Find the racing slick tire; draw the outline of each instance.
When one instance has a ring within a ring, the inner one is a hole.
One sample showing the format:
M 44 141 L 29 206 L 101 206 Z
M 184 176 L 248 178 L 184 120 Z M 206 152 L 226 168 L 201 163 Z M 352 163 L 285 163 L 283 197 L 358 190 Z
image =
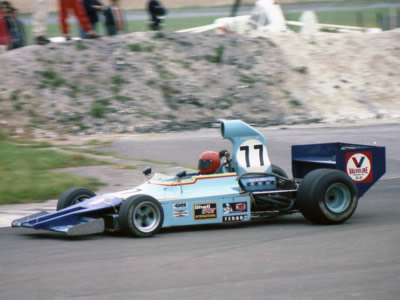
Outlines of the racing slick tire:
M 88 199 L 93 197 L 97 195 L 92 191 L 88 189 L 79 187 L 73 187 L 64 192 L 59 199 L 57 203 L 57 207 L 56 209 L 57 211 Z
M 284 170 L 278 166 L 274 165 L 274 164 L 271 165 L 272 171 L 272 173 L 285 178 L 288 178 L 288 176 Z
M 164 217 L 162 206 L 157 200 L 147 195 L 137 195 L 130 197 L 123 202 L 119 211 L 119 223 L 122 231 L 128 234 L 138 237 L 149 237 L 157 233 L 160 229 L 163 223 Z
M 352 216 L 356 209 L 358 201 L 357 187 L 351 178 L 345 173 L 341 171 L 332 169 L 317 169 L 307 174 L 302 180 L 297 192 L 296 207 L 300 210 L 304 217 L 313 223 L 320 224 L 336 224 L 343 223 Z

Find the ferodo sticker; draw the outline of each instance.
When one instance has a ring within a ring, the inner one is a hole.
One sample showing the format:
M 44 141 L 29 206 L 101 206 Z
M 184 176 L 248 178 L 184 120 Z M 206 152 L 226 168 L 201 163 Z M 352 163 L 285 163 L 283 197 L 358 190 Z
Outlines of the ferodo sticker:
M 234 222 L 241 222 L 246 220 L 247 216 L 248 215 L 236 215 L 232 216 L 224 216 L 223 218 L 223 222 L 233 223 Z
M 371 152 L 353 152 L 351 153 L 346 153 L 345 160 L 346 158 L 346 173 L 357 183 L 372 182 L 372 156 Z
M 204 203 L 202 204 L 194 204 L 194 218 L 195 220 L 212 219 L 216 219 L 217 217 L 217 207 L 216 203 Z

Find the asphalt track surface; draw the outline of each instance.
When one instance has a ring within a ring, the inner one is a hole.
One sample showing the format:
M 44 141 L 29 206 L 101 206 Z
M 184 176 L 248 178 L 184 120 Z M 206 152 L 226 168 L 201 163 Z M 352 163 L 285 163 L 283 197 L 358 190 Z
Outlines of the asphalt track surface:
M 123 236 L 103 235 L 75 238 L 68 238 L 56 234 L 17 228 L 0 228 L 0 299 L 223 299 L 400 299 L 400 124 L 394 125 L 283 129 L 260 129 L 266 137 L 271 161 L 290 172 L 290 145 L 298 144 L 339 141 L 357 143 L 383 145 L 387 147 L 387 174 L 361 198 L 356 212 L 346 224 L 331 226 L 312 225 L 299 214 L 269 220 L 257 223 L 226 226 L 190 227 L 164 230 L 159 234 L 149 239 L 137 239 Z M 193 164 L 202 150 L 229 148 L 229 142 L 222 141 L 216 129 L 197 132 L 142 136 L 116 141 L 111 149 L 125 155 Z

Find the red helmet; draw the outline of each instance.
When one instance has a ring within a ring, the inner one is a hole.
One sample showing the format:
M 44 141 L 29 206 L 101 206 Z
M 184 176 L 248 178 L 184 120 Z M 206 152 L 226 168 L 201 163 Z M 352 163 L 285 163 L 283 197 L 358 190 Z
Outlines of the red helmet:
M 218 169 L 220 165 L 220 157 L 218 153 L 211 151 L 206 151 L 208 152 L 203 152 L 200 156 L 198 167 L 200 175 L 201 174 L 208 174 L 213 173 L 218 170 Z

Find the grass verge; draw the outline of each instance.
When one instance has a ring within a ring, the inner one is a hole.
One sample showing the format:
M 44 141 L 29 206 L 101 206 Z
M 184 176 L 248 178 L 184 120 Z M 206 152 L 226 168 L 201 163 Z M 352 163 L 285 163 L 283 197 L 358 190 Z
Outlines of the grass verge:
M 96 179 L 82 177 L 65 173 L 53 172 L 50 170 L 68 167 L 72 167 L 103 164 L 101 161 L 90 159 L 78 154 L 74 155 L 68 155 L 51 150 L 38 149 L 34 147 L 18 145 L 13 144 L 12 141 L 0 133 L 0 204 L 11 204 L 33 202 L 39 202 L 58 197 L 67 189 L 73 186 L 83 186 L 94 190 L 102 184 Z

